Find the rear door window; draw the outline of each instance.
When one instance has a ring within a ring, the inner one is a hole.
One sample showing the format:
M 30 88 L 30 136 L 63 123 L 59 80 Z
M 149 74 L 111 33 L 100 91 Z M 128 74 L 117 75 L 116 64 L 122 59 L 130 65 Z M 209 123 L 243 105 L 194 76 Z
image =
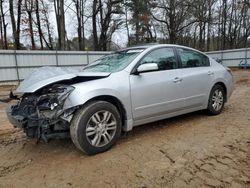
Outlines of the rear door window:
M 208 57 L 198 52 L 192 50 L 181 48 L 177 48 L 177 51 L 179 55 L 181 62 L 181 67 L 184 68 L 202 67 L 205 67 L 210 66 L 209 59 Z

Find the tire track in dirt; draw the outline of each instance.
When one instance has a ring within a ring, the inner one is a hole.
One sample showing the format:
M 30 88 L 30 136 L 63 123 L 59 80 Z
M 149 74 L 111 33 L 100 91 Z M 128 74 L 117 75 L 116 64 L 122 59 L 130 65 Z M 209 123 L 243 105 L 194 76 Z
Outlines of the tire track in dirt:
M 0 178 L 8 175 L 15 172 L 16 171 L 20 169 L 24 168 L 29 165 L 32 161 L 33 160 L 30 160 L 26 161 L 21 161 L 11 165 L 7 166 L 0 166 Z

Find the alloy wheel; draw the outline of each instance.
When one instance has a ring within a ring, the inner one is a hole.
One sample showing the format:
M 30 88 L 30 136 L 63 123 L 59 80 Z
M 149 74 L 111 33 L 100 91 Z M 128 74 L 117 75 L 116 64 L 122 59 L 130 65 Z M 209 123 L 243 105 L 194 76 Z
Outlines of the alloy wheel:
M 212 97 L 212 107 L 215 108 L 213 109 L 217 111 L 221 110 L 221 109 L 223 105 L 224 100 L 222 91 L 218 89 L 216 90 L 215 91 Z
M 86 129 L 86 136 L 88 141 L 92 146 L 97 147 L 102 147 L 108 144 L 112 140 L 115 135 L 117 127 L 117 122 L 114 115 L 110 112 L 105 110 L 106 111 L 101 111 L 97 112 L 91 116 L 87 124 Z

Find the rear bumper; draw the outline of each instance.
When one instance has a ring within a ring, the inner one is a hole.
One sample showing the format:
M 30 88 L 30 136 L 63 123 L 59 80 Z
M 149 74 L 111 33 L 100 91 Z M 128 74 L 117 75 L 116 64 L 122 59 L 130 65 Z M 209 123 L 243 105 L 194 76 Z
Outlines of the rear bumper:
M 234 86 L 232 86 L 228 92 L 227 100 L 228 99 L 231 97 L 231 96 L 233 92 L 234 88 Z
M 230 98 L 233 92 L 234 88 L 234 79 L 232 74 L 228 82 L 227 87 L 227 100 Z

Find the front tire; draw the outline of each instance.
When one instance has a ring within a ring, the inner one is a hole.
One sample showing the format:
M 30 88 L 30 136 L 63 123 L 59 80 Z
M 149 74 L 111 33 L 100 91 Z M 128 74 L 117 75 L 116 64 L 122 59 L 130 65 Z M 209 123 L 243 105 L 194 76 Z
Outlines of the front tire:
M 108 102 L 102 101 L 93 101 L 77 111 L 72 121 L 70 129 L 71 138 L 76 147 L 82 151 L 90 155 L 100 153 L 106 151 L 112 147 L 118 140 L 120 136 L 121 132 L 122 125 L 121 118 L 120 114 L 117 109 L 114 105 Z
M 208 112 L 212 115 L 217 115 L 221 113 L 223 111 L 226 98 L 226 96 L 225 91 L 223 87 L 219 85 L 215 85 L 212 89 L 210 93 L 210 95 L 208 103 L 208 109 L 207 107 Z

